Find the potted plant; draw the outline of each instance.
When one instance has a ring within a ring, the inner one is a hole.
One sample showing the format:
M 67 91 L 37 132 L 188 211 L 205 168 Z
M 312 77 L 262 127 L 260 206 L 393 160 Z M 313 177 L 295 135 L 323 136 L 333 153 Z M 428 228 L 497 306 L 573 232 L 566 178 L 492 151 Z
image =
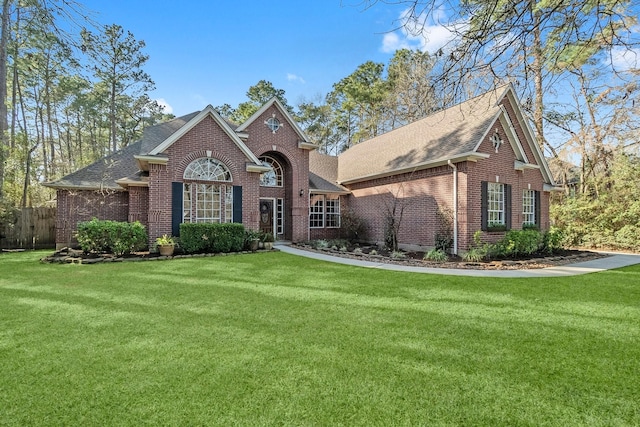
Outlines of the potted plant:
M 247 230 L 246 232 L 245 239 L 245 243 L 247 248 L 253 252 L 257 251 L 259 247 L 260 239 L 260 232 L 251 230 Z
M 156 238 L 156 245 L 159 251 L 160 255 L 165 256 L 172 256 L 174 252 L 176 243 L 174 237 L 164 234 L 163 236 Z
M 262 240 L 264 245 L 264 249 L 269 250 L 273 249 L 273 243 L 275 240 L 274 236 L 272 233 L 266 232 L 268 233 L 263 233 Z

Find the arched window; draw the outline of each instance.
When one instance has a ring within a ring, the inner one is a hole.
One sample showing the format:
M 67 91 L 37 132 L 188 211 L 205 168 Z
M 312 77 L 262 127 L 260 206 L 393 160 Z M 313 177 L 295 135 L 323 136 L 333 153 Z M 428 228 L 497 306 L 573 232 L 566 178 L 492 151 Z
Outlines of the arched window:
M 268 166 L 272 168 L 271 171 L 262 173 L 260 179 L 260 185 L 267 187 L 282 187 L 283 183 L 283 170 L 279 162 L 272 158 L 268 156 L 264 156 L 259 159 L 264 166 Z
M 184 180 L 207 181 L 219 182 L 207 184 L 187 182 L 183 182 L 183 222 L 233 222 L 233 185 L 221 183 L 232 183 L 231 173 L 225 164 L 213 158 L 199 158 L 189 164 L 185 170 L 183 176 Z
M 199 158 L 188 165 L 184 172 L 183 179 L 231 182 L 232 180 L 231 173 L 224 163 L 212 158 Z

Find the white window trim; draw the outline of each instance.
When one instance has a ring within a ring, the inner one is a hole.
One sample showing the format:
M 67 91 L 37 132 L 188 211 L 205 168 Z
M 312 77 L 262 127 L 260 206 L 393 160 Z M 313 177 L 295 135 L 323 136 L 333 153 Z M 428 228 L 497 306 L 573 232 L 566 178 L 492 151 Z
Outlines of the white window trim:
M 505 184 L 489 182 L 487 186 L 487 223 L 488 227 L 501 226 L 506 225 L 505 194 Z

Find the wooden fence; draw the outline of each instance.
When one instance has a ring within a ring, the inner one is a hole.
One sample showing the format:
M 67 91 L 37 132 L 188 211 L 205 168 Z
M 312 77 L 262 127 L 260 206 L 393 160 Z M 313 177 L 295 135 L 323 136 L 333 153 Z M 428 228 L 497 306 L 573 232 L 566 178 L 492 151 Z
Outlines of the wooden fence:
M 14 223 L 5 225 L 4 227 L 0 226 L 0 249 L 42 249 L 55 248 L 56 216 L 56 208 L 36 207 L 38 208 L 23 208 L 16 215 Z

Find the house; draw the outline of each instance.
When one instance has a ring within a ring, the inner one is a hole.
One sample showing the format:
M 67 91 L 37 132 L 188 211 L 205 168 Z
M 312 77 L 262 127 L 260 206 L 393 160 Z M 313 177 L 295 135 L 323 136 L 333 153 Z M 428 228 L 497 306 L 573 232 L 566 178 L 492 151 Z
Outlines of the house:
M 146 129 L 141 140 L 87 167 L 46 185 L 57 190 L 58 213 L 56 231 L 57 247 L 72 245 L 77 222 L 94 218 L 124 221 L 139 221 L 147 226 L 150 242 L 164 233 L 178 235 L 181 222 L 241 222 L 249 229 L 271 232 L 279 239 L 296 242 L 339 236 L 342 216 L 347 212 L 364 220 L 368 240 L 382 243 L 389 219 L 395 216 L 400 244 L 409 247 L 433 247 L 444 228 L 452 236 L 454 252 L 468 250 L 476 230 L 485 230 L 484 239 L 495 240 L 503 236 L 505 230 L 533 226 L 543 229 L 549 228 L 549 194 L 555 187 L 548 166 L 510 84 L 357 145 L 337 156 L 321 155 L 281 103 L 274 97 L 239 127 L 227 122 L 211 107 Z

